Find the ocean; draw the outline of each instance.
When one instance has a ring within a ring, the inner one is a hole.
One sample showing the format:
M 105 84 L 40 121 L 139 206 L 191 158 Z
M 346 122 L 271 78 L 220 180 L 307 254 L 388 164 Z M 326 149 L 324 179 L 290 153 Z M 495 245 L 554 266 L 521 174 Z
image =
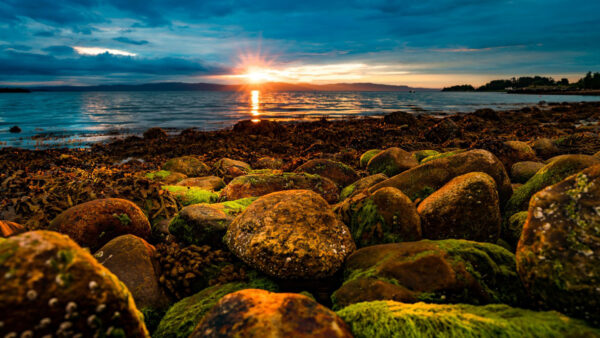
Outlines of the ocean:
M 35 92 L 27 94 L 0 94 L 0 147 L 46 148 L 59 146 L 82 147 L 120 135 L 140 134 L 150 127 L 162 127 L 171 132 L 192 127 L 206 131 L 230 127 L 238 121 L 246 119 L 271 119 L 281 121 L 310 120 L 325 116 L 329 118 L 345 118 L 357 116 L 380 116 L 387 113 L 400 110 L 416 113 L 430 114 L 471 112 L 480 108 L 504 110 L 545 102 L 600 101 L 599 97 L 590 96 L 552 95 L 525 95 L 498 93 L 432 92 L 258 92 L 163 91 L 159 92 Z M 19 126 L 23 132 L 17 134 L 8 132 L 12 126 Z

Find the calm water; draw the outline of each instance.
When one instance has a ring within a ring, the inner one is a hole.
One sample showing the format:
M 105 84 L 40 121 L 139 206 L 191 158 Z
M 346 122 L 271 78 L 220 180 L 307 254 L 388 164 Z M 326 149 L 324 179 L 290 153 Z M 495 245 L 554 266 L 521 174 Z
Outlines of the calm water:
M 578 101 L 598 101 L 600 98 L 590 96 L 522 95 L 495 93 L 421 92 L 414 93 L 382 92 L 347 92 L 341 93 L 319 92 L 277 92 L 267 93 L 251 92 L 245 93 L 190 91 L 172 92 L 36 92 L 28 94 L 0 94 L 0 146 L 15 146 L 31 148 L 52 146 L 66 143 L 70 146 L 79 146 L 113 137 L 116 133 L 138 134 L 153 126 L 177 129 L 195 127 L 201 130 L 213 130 L 231 126 L 237 121 L 244 119 L 273 119 L 285 121 L 300 119 L 313 119 L 326 115 L 332 118 L 369 115 L 374 116 L 398 110 L 436 114 L 440 112 L 469 112 L 480 108 L 509 109 L 537 103 L 542 100 L 549 102 Z M 19 134 L 10 134 L 7 129 L 17 124 L 23 131 Z

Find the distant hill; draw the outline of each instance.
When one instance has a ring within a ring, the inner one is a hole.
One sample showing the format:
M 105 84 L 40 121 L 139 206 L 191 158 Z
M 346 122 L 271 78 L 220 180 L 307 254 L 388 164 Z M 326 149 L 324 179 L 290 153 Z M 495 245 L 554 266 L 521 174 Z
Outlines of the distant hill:
M 463 92 L 470 91 L 475 91 L 475 88 L 472 86 L 467 84 L 465 85 L 457 85 L 443 88 L 442 91 L 459 91 Z
M 0 88 L 0 93 L 30 93 L 30 90 L 22 88 Z
M 251 89 L 261 89 L 271 91 L 372 91 L 370 92 L 381 91 L 404 92 L 411 91 L 439 91 L 439 89 L 423 88 L 414 88 L 406 86 L 401 86 L 367 83 L 348 83 L 326 84 L 322 85 L 305 83 L 297 83 L 299 84 L 274 82 L 266 83 L 259 85 L 228 85 L 209 83 L 192 83 L 170 82 L 154 83 L 134 85 L 117 84 L 111 85 L 81 86 L 50 86 L 30 88 L 35 91 L 50 91 L 54 92 L 61 91 L 79 92 L 88 91 L 237 91 Z

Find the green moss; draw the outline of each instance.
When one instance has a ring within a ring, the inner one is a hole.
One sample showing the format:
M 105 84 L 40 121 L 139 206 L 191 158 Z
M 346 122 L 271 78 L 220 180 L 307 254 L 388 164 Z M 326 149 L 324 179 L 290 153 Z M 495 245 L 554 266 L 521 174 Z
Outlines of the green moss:
M 159 170 L 161 171 L 150 172 L 145 175 L 145 177 L 152 180 L 159 179 L 164 179 L 169 176 L 171 175 L 171 171 L 165 170 Z
M 362 154 L 359 160 L 360 167 L 362 168 L 366 168 L 368 163 L 371 159 L 373 157 L 381 152 L 383 150 L 377 149 L 371 149 Z
M 421 150 L 413 153 L 415 157 L 415 159 L 419 162 L 428 157 L 433 156 L 440 154 L 438 151 L 434 150 Z
M 247 197 L 249 198 L 244 198 L 232 201 L 228 201 L 220 203 L 221 204 L 222 204 L 224 209 L 223 210 L 226 214 L 234 216 L 242 212 L 253 202 L 258 198 L 256 197 Z
M 459 153 L 465 152 L 467 150 L 461 149 L 458 150 L 450 151 L 449 152 L 439 153 L 432 155 L 428 156 L 424 158 L 420 161 L 420 164 L 426 163 L 433 160 L 447 157 L 455 155 Z
M 146 327 L 151 335 L 155 331 L 166 312 L 166 309 L 155 309 L 146 307 L 140 310 L 143 315 Z
M 161 188 L 170 192 L 185 206 L 193 204 L 204 203 L 213 203 L 217 201 L 219 196 L 218 193 L 196 187 L 177 186 L 171 185 L 166 185 Z
M 556 312 L 538 312 L 510 307 L 506 305 L 496 305 L 478 306 L 462 304 L 454 305 L 443 305 L 419 303 L 413 304 L 407 304 L 390 301 L 376 301 L 354 304 L 336 312 L 349 325 L 355 337 L 405 337 L 409 338 L 434 337 L 450 338 L 463 337 L 579 337 L 599 336 L 600 332 L 587 326 L 584 322 L 568 318 Z
M 513 248 L 515 248 L 521 235 L 522 230 L 528 216 L 528 211 L 523 211 L 514 214 L 510 217 L 508 221 L 508 225 L 502 235 Z
M 130 224 L 132 221 L 128 215 L 124 213 L 123 213 L 119 215 L 118 214 L 114 214 L 112 215 L 122 223 L 120 224 L 126 225 Z
M 269 280 L 264 278 L 259 277 L 252 279 L 246 283 L 240 282 L 214 286 L 203 290 L 198 293 L 183 299 L 172 306 L 167 312 L 161 321 L 153 335 L 154 338 L 160 338 L 164 337 L 173 338 L 187 338 L 206 313 L 216 304 L 219 299 L 228 294 L 234 292 L 244 289 L 254 288 L 263 289 L 271 291 L 277 291 L 277 286 Z
M 341 201 L 347 198 L 355 191 L 356 187 L 356 185 L 355 184 L 351 184 L 343 189 L 340 194 L 340 201 Z
M 420 199 L 422 200 L 426 198 L 434 192 L 437 190 L 432 187 L 428 186 L 426 186 L 424 187 L 413 195 L 408 197 L 415 197 L 411 199 L 414 200 Z

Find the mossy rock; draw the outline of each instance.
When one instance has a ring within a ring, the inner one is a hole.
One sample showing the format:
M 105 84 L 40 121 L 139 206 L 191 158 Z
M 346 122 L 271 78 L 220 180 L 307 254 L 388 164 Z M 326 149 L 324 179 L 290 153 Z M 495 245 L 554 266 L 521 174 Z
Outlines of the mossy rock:
M 433 160 L 447 157 L 455 155 L 461 153 L 465 152 L 467 150 L 461 149 L 457 149 L 459 150 L 454 150 L 441 153 L 433 154 L 423 158 L 420 160 L 420 164 L 423 164 Z
M 511 140 L 506 142 L 505 140 L 504 145 L 506 148 L 503 155 L 504 159 L 506 162 L 507 168 L 511 168 L 514 163 L 526 161 L 532 161 L 536 160 L 536 154 L 534 150 L 526 143 L 521 141 Z
M 225 182 L 220 177 L 214 176 L 206 176 L 204 177 L 197 177 L 184 179 L 180 181 L 175 185 L 179 186 L 183 186 L 200 188 L 200 189 L 212 191 L 217 191 L 225 187 Z
M 557 183 L 569 176 L 578 172 L 586 168 L 600 163 L 600 159 L 587 155 L 562 155 L 555 158 L 549 163 L 543 167 L 521 187 L 515 191 L 506 204 L 504 217 L 507 221 L 514 213 L 527 210 L 530 199 L 535 193 L 549 186 Z
M 355 182 L 359 177 L 357 173 L 350 167 L 341 162 L 324 159 L 314 159 L 305 163 L 296 169 L 294 172 L 300 173 L 304 172 L 306 173 L 319 175 L 319 176 L 328 178 L 340 187 L 344 187 Z
M 373 157 L 383 151 L 384 150 L 378 149 L 372 149 L 363 153 L 360 157 L 359 162 L 359 166 L 362 168 L 366 168 L 368 163 L 371 159 Z
M 337 203 L 339 196 L 339 191 L 337 186 L 334 182 L 327 178 L 312 174 L 304 173 L 279 173 L 277 174 L 251 174 L 234 178 L 220 193 L 221 200 L 236 200 L 244 198 L 261 196 L 278 191 L 302 189 L 308 189 L 320 194 L 328 203 Z
M 147 178 L 154 181 L 159 181 L 165 184 L 175 184 L 187 178 L 187 175 L 178 172 L 174 172 L 166 170 L 155 171 L 146 173 L 145 176 Z
M 511 179 L 513 183 L 525 183 L 532 177 L 542 168 L 546 165 L 540 162 L 528 161 L 523 161 L 521 162 L 517 162 L 512 165 L 511 170 Z
M 441 153 L 435 150 L 419 150 L 421 151 L 417 151 L 413 152 L 413 155 L 418 162 L 421 163 L 423 159 L 428 158 L 426 157 L 434 156 L 439 154 Z
M 428 304 L 424 303 L 408 304 L 392 301 L 372 301 L 352 305 L 336 312 L 350 327 L 352 332 L 356 338 L 388 337 L 409 338 L 434 337 L 446 338 L 467 337 L 473 338 L 504 337 L 600 337 L 600 331 L 587 326 L 584 322 L 569 318 L 557 312 L 539 312 L 511 307 L 503 304 L 497 304 L 481 306 L 462 304 L 450 305 Z
M 334 209 L 350 230 L 357 247 L 386 243 L 393 243 L 405 241 L 413 241 L 421 239 L 421 223 L 415 207 L 411 200 L 398 189 L 390 187 L 385 187 L 373 193 L 365 192 L 347 200 Z
M 557 146 L 553 142 L 553 141 L 547 138 L 540 138 L 528 143 L 534 151 L 535 151 L 536 155 L 542 159 L 546 159 L 557 155 L 560 151 Z
M 259 277 L 246 282 L 237 282 L 213 286 L 203 290 L 189 297 L 182 299 L 171 307 L 164 316 L 153 335 L 154 338 L 187 338 L 192 332 L 194 328 L 202 319 L 207 312 L 225 295 L 244 289 L 262 289 L 270 291 L 277 291 L 278 288 L 276 284 L 265 278 Z
M 421 202 L 417 210 L 421 220 L 422 237 L 430 239 L 445 239 L 454 238 L 495 243 L 500 234 L 501 218 L 499 200 L 495 182 L 491 176 L 481 172 L 472 172 L 454 178 Z
M 230 180 L 231 178 L 248 174 L 252 169 L 248 163 L 242 161 L 226 158 L 222 158 L 214 164 L 215 171 L 219 176 L 223 177 L 227 180 Z
M 342 201 L 357 194 L 374 185 L 387 179 L 388 178 L 385 174 L 381 173 L 379 174 L 371 175 L 360 179 L 348 186 L 343 189 L 340 194 L 340 201 Z
M 524 225 L 528 216 L 528 211 L 523 211 L 514 214 L 509 218 L 507 227 L 505 232 L 503 233 L 502 238 L 508 242 L 512 248 L 516 248 L 516 246 L 520 238 L 522 231 Z
M 369 188 L 369 191 L 373 192 L 381 188 L 390 186 L 399 189 L 412 200 L 421 199 L 425 198 L 455 177 L 471 172 L 482 172 L 491 176 L 496 183 L 501 205 L 506 202 L 512 193 L 509 177 L 502 163 L 491 153 L 485 150 L 475 149 L 450 156 L 436 159 L 420 165 L 388 179 Z
M 199 159 L 193 156 L 183 156 L 181 157 L 173 158 L 166 161 L 162 167 L 163 170 L 177 172 L 184 174 L 190 177 L 195 177 L 208 175 L 210 171 L 210 167 L 203 162 Z
M 361 248 L 348 257 L 344 270 L 344 283 L 332 296 L 334 309 L 339 309 L 354 303 L 376 300 L 393 300 L 411 303 L 421 301 L 436 303 L 465 303 L 474 304 L 503 303 L 519 306 L 525 305 L 527 298 L 516 271 L 514 255 L 506 249 L 494 244 L 452 239 L 448 240 L 434 241 L 427 240 L 370 246 Z
M 282 159 L 271 157 L 262 157 L 255 161 L 254 167 L 257 169 L 280 169 L 284 166 L 282 165 L 284 164 Z
M 2 279 L 0 286 L 0 313 L 2 313 L 0 332 L 4 337 L 28 337 L 48 335 L 93 337 L 93 335 L 111 337 L 149 337 L 141 314 L 136 308 L 133 298 L 124 284 L 106 268 L 97 262 L 88 251 L 83 249 L 67 236 L 51 231 L 32 231 L 8 238 L 0 243 L 0 275 Z
M 537 193 L 531 200 L 526 221 L 517 248 L 517 263 L 518 271 L 524 284 L 535 301 L 544 307 L 558 310 L 572 316 L 583 318 L 595 325 L 600 325 L 600 240 L 600 165 L 596 165 L 570 177 Z
M 171 193 L 182 205 L 186 206 L 194 204 L 203 203 L 213 203 L 217 201 L 219 197 L 219 194 L 215 192 L 196 187 L 181 186 L 171 185 L 166 185 L 161 188 Z
M 367 165 L 367 169 L 370 174 L 384 173 L 386 175 L 390 177 L 414 167 L 418 165 L 416 158 L 410 153 L 398 147 L 391 147 L 377 154 L 370 159 Z

